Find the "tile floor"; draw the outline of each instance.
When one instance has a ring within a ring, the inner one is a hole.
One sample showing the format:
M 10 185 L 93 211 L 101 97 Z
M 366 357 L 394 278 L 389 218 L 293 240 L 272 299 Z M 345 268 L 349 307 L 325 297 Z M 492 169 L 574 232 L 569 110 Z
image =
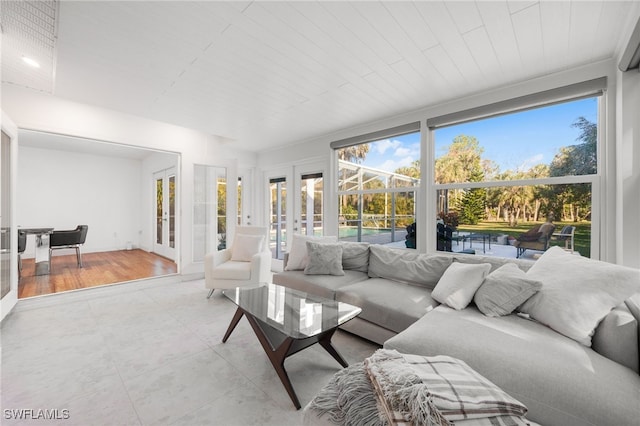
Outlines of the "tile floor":
M 302 425 L 302 412 L 295 409 L 248 323 L 243 319 L 225 345 L 221 340 L 236 307 L 218 292 L 207 301 L 203 280 L 180 282 L 175 277 L 118 285 L 23 300 L 3 322 L 1 330 L 1 425 L 52 424 L 79 425 Z M 303 407 L 341 366 L 318 345 L 290 357 L 285 364 Z M 334 337 L 335 345 L 349 363 L 358 362 L 373 353 L 378 346 L 340 330 Z M 69 417 L 56 421 L 11 419 L 13 410 L 58 410 L 58 417 Z

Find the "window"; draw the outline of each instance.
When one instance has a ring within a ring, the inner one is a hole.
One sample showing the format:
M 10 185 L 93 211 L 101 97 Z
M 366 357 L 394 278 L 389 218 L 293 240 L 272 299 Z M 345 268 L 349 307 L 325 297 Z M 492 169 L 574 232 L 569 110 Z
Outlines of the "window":
M 450 244 L 437 244 L 438 249 L 457 251 L 465 246 L 471 234 L 487 234 L 494 245 L 490 254 L 509 256 L 500 246 L 510 244 L 522 233 L 552 216 L 558 233 L 565 226 L 575 226 L 575 248 L 582 256 L 592 256 L 592 236 L 600 226 L 592 221 L 592 215 L 599 205 L 594 190 L 599 178 L 598 140 L 599 130 L 598 121 L 601 89 L 597 89 L 557 103 L 548 92 L 549 99 L 546 104 L 531 108 L 526 106 L 526 99 L 516 111 L 480 119 L 440 125 L 431 123 L 435 154 L 433 183 L 436 195 L 435 206 L 438 221 L 447 225 L 453 235 L 446 235 L 439 231 L 438 238 L 453 238 Z M 550 245 L 565 245 L 564 241 L 551 239 Z M 526 256 L 533 258 L 541 252 L 530 251 Z M 603 80 L 597 80 L 603 88 Z
M 205 254 L 226 248 L 226 218 L 227 212 L 226 208 L 227 172 L 226 168 L 202 165 L 194 165 L 194 175 L 193 226 L 194 230 L 193 249 L 193 262 L 199 262 L 204 260 Z
M 331 143 L 336 152 L 338 168 L 339 226 L 339 239 L 346 241 L 362 241 L 384 244 L 393 244 L 399 247 L 408 247 L 412 244 L 406 239 L 407 227 L 415 222 L 416 213 L 415 196 L 420 186 L 420 140 L 419 123 L 413 123 L 409 125 L 349 140 Z
M 269 178 L 270 198 L 270 222 L 271 226 L 270 235 L 270 245 L 274 259 L 283 259 L 286 249 L 287 239 L 286 230 L 287 220 L 286 215 L 287 185 L 286 177 Z
M 321 172 L 319 173 L 305 174 L 301 175 L 301 192 L 300 197 L 301 225 L 301 234 L 305 235 L 316 236 L 322 235 L 323 227 L 323 176 Z

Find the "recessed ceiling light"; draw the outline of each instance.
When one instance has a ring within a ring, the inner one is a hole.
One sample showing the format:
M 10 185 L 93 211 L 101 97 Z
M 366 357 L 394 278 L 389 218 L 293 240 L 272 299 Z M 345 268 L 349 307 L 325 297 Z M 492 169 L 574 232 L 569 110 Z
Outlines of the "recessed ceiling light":
M 35 68 L 40 68 L 40 64 L 36 61 L 35 60 L 25 56 L 23 56 L 22 59 L 25 63 Z

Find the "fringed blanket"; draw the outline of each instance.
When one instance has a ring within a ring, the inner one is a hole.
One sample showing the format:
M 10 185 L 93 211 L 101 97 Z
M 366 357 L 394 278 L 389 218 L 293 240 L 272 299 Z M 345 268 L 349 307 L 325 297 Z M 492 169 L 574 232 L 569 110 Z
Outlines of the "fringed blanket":
M 446 356 L 427 357 L 403 354 L 393 350 L 381 349 L 361 363 L 355 364 L 337 373 L 330 382 L 310 404 L 310 408 L 317 411 L 319 415 L 328 414 L 331 422 L 342 425 L 374 426 L 383 425 L 442 426 L 448 425 L 479 426 L 489 425 L 514 426 L 530 424 L 524 418 L 527 408 L 460 360 Z

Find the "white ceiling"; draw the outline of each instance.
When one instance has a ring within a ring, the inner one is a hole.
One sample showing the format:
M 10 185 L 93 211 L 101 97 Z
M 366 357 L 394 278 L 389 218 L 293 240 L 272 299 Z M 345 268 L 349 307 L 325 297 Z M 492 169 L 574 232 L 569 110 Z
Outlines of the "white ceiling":
M 627 40 L 623 39 L 640 15 L 637 1 L 555 1 L 281 2 L 106 2 L 63 2 L 59 4 L 54 95 L 188 127 L 233 140 L 234 145 L 241 149 L 261 150 L 297 142 L 359 124 L 366 123 L 493 88 L 616 56 Z M 5 68 L 5 52 L 3 48 L 3 73 Z

